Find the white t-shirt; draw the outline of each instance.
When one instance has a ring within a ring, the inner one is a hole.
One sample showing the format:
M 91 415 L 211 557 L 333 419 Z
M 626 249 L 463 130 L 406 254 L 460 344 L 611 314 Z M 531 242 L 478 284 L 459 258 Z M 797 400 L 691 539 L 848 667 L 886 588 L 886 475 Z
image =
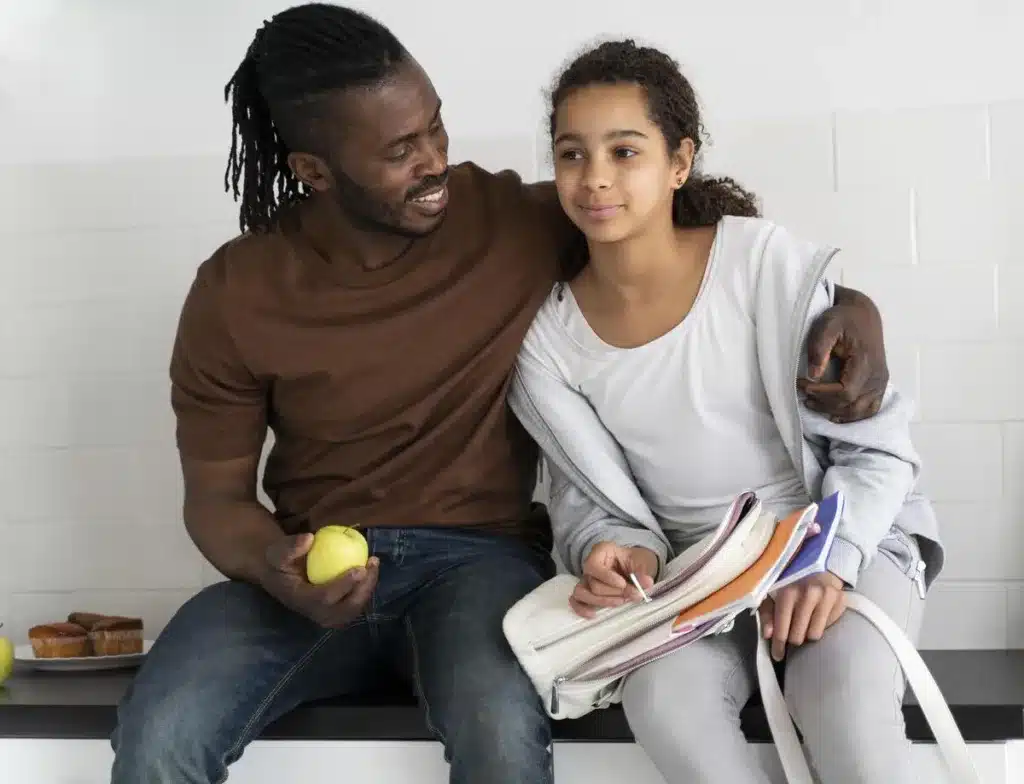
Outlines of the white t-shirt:
M 767 508 L 782 515 L 810 502 L 772 416 L 759 369 L 755 336 L 753 267 L 746 253 L 732 253 L 724 246 L 728 233 L 718 230 L 702 283 L 690 313 L 669 332 L 640 347 L 624 349 L 605 344 L 589 326 L 568 286 L 558 286 L 545 303 L 569 334 L 579 353 L 572 360 L 579 391 L 587 397 L 608 430 L 619 441 L 640 490 L 676 548 L 691 543 L 718 523 L 737 493 L 755 489 Z

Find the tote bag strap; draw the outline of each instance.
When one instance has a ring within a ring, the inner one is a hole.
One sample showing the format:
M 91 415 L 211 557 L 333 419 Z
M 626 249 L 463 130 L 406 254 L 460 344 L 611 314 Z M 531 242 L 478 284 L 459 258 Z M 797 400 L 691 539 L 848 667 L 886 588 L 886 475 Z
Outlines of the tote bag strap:
M 970 757 L 967 745 L 938 686 L 917 650 L 899 627 L 875 604 L 863 595 L 850 591 L 847 595 L 847 610 L 857 612 L 872 624 L 886 640 L 895 654 L 928 722 L 954 784 L 982 784 Z M 756 667 L 762 699 L 767 718 L 788 784 L 813 784 L 813 780 L 777 679 L 769 653 L 768 641 L 764 640 L 759 616 L 757 615 L 758 643 Z
M 760 614 L 756 609 L 754 613 L 757 620 L 757 631 L 756 672 L 763 705 L 774 743 L 788 784 L 815 784 L 778 681 L 769 652 L 769 643 L 764 638 Z

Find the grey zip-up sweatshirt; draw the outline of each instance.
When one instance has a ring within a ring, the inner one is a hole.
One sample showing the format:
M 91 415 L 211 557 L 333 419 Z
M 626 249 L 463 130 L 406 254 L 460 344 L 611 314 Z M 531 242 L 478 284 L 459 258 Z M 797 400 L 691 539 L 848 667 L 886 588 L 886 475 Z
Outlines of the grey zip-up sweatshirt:
M 786 230 L 766 220 L 728 218 L 718 228 L 730 232 L 728 248 L 747 247 L 756 280 L 755 308 L 758 360 L 769 404 L 787 449 L 812 499 L 819 500 L 840 489 L 847 502 L 827 568 L 852 586 L 876 554 L 881 541 L 888 535 L 916 536 L 923 562 L 925 585 L 930 585 L 943 567 L 944 553 L 931 503 L 916 490 L 921 464 L 910 438 L 911 403 L 890 384 L 877 415 L 854 423 L 836 424 L 802 406 L 794 380 L 806 371 L 805 326 L 819 314 L 811 310 L 815 300 L 832 304 L 835 290 L 823 274 L 838 250 L 798 240 Z M 569 368 L 556 359 L 575 350 L 563 326 L 542 309 L 523 344 L 508 396 L 512 410 L 539 445 L 550 475 L 549 506 L 556 551 L 567 568 L 578 576 L 592 547 L 603 540 L 627 546 L 643 546 L 657 553 L 660 567 L 674 555 L 670 543 L 637 488 L 623 452 L 571 378 Z M 828 297 L 814 297 L 823 286 Z

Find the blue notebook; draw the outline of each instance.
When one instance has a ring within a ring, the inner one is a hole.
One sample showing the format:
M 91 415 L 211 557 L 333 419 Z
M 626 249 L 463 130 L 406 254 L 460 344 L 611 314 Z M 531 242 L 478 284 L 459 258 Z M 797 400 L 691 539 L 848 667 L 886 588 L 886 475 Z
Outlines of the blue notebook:
M 826 563 L 839 523 L 842 518 L 845 502 L 840 490 L 819 502 L 815 520 L 821 531 L 807 538 L 771 589 L 772 593 L 807 576 L 826 571 Z

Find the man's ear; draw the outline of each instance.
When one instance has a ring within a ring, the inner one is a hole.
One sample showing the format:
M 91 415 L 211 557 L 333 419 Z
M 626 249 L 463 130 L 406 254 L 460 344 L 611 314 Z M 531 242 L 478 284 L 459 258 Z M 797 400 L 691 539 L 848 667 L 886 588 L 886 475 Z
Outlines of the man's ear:
M 683 138 L 673 155 L 675 187 L 681 187 L 688 179 L 692 172 L 693 165 L 695 154 L 695 145 L 692 139 L 688 138 Z
M 291 152 L 287 158 L 289 166 L 295 177 L 314 191 L 326 191 L 334 185 L 334 180 L 329 168 L 323 159 L 310 153 Z

